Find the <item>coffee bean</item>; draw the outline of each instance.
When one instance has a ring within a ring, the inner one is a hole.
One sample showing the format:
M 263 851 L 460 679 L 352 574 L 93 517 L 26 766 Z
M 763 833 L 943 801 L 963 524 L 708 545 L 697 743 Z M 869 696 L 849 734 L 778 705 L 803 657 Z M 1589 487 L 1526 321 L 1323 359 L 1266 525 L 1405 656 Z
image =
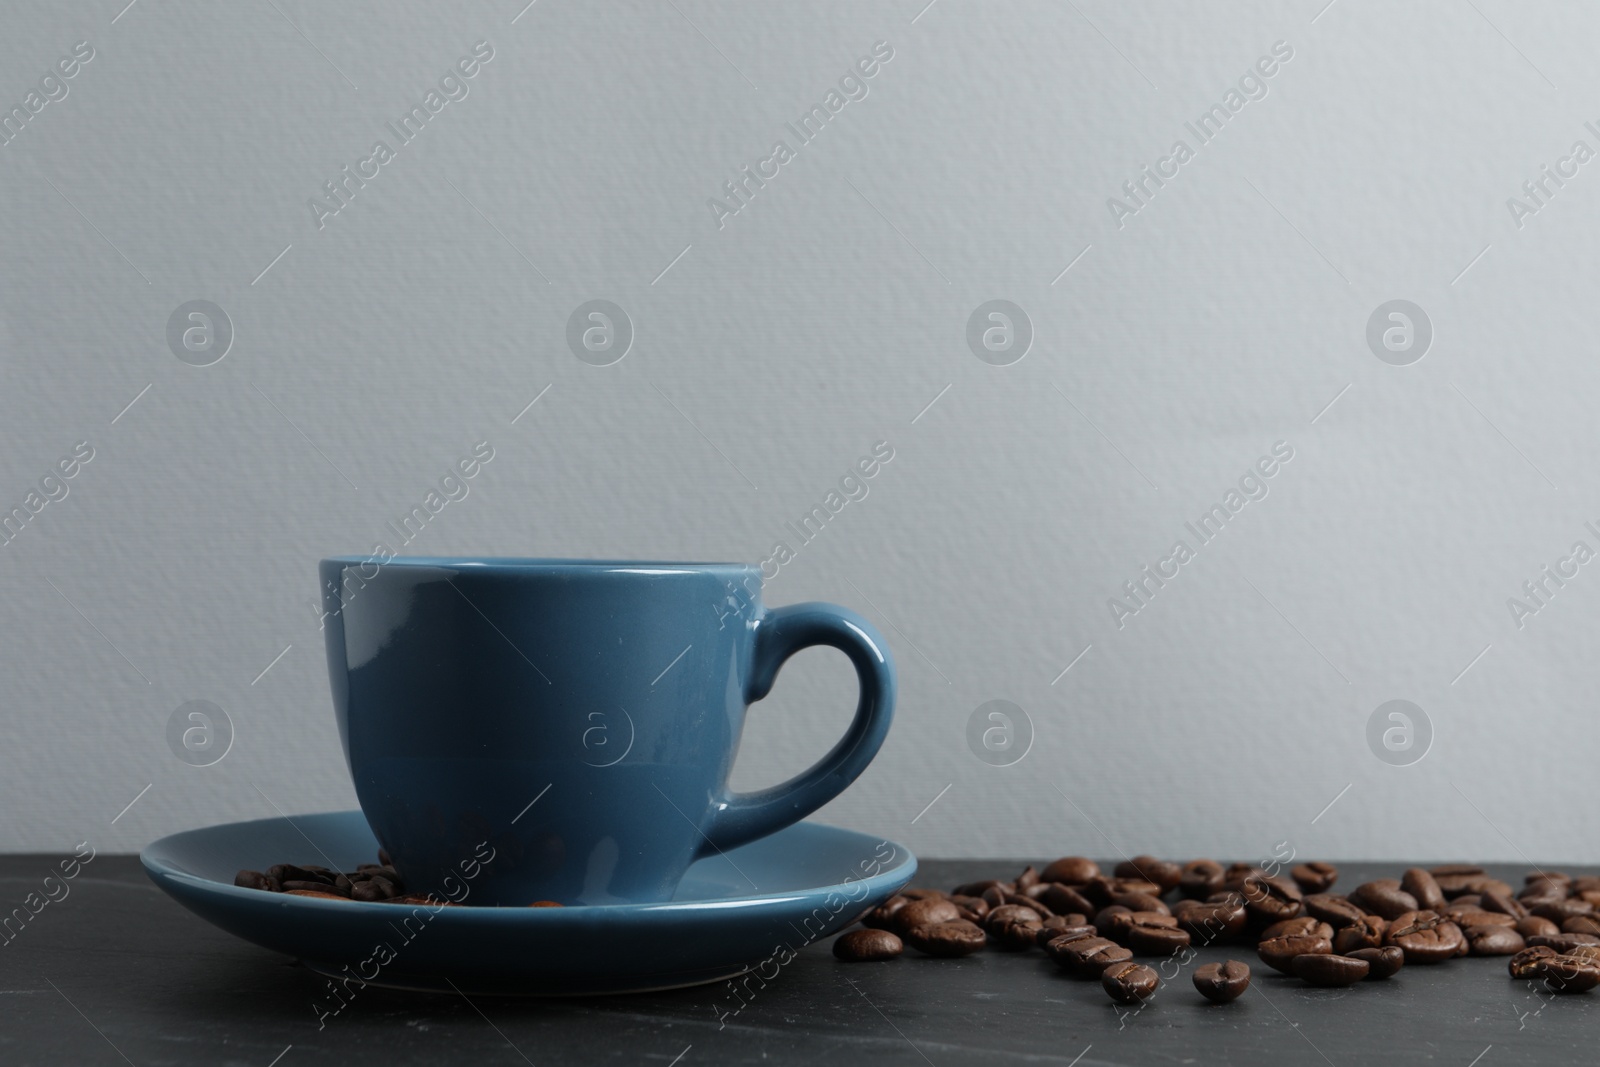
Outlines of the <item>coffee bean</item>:
M 982 920 L 990 910 L 989 905 L 980 897 L 953 895 L 950 899 L 961 911 L 961 918 L 981 924 Z
M 378 861 L 380 865 L 393 868 L 394 866 L 391 856 L 385 849 L 381 848 L 377 852 L 378 857 Z
M 1482 894 L 1486 892 L 1497 892 L 1509 895 L 1513 893 L 1512 887 L 1503 882 L 1481 873 L 1440 874 L 1436 867 L 1431 872 L 1445 897 L 1451 900 L 1466 894 Z
M 1358 949 L 1348 954 L 1353 958 L 1364 960 L 1369 964 L 1368 980 L 1378 980 L 1390 978 L 1401 969 L 1405 961 L 1404 951 L 1396 946 L 1383 946 Z
M 1113 923 L 1118 915 L 1131 914 L 1132 909 L 1119 905 L 1113 905 L 1102 908 L 1095 913 L 1092 922 L 1102 937 L 1108 937 L 1113 927 Z
M 1308 862 L 1291 868 L 1290 875 L 1304 893 L 1325 893 L 1337 880 L 1339 872 L 1337 867 L 1330 863 L 1319 861 Z
M 911 899 L 894 913 L 889 929 L 903 937 L 912 930 L 923 925 L 960 919 L 960 909 L 951 901 L 944 899 Z
M 1147 966 L 1130 962 L 1123 962 L 1109 965 L 1101 973 L 1101 985 L 1115 1002 L 1126 1004 L 1139 1004 L 1151 997 L 1160 985 L 1159 978 L 1155 970 Z
M 1135 925 L 1159 926 L 1175 928 L 1179 925 L 1176 919 L 1156 912 L 1140 911 L 1114 912 L 1108 920 L 1102 935 L 1121 944 L 1128 944 L 1128 934 Z
M 845 933 L 834 941 L 832 948 L 833 955 L 838 959 L 847 962 L 870 962 L 892 959 L 902 954 L 903 944 L 900 938 L 887 930 L 877 929 L 859 929 Z
M 1539 975 L 1543 980 L 1546 987 L 1557 993 L 1572 994 L 1586 992 L 1600 984 L 1600 961 L 1572 955 L 1557 955 L 1543 960 Z
M 1567 883 L 1552 881 L 1531 882 L 1515 895 L 1515 899 L 1530 909 L 1541 904 L 1565 900 L 1569 895 Z
M 1074 886 L 1082 886 L 1100 875 L 1100 869 L 1095 862 L 1086 858 L 1073 856 L 1060 858 L 1046 866 L 1039 876 L 1042 881 L 1058 883 Z
M 1268 940 L 1288 936 L 1309 936 L 1326 938 L 1331 941 L 1335 931 L 1334 927 L 1311 916 L 1300 916 L 1272 924 L 1261 931 L 1260 940 Z
M 1114 893 L 1111 904 L 1127 907 L 1136 912 L 1153 912 L 1170 916 L 1170 908 L 1157 896 L 1151 894 L 1139 892 Z
M 1293 974 L 1293 961 L 1296 956 L 1308 954 L 1331 954 L 1334 948 L 1328 939 L 1308 936 L 1292 936 L 1263 941 L 1257 945 L 1257 952 L 1262 961 L 1275 970 L 1285 974 Z
M 351 898 L 342 895 L 321 890 L 296 888 L 294 889 L 285 889 L 283 894 L 305 897 L 343 901 L 347 901 Z
M 1156 925 L 1141 922 L 1133 925 L 1128 931 L 1127 940 L 1128 945 L 1136 954 L 1147 955 L 1169 956 L 1190 946 L 1191 938 L 1187 932 L 1175 926 Z
M 1317 893 L 1305 897 L 1303 903 L 1308 915 L 1337 929 L 1359 922 L 1364 913 L 1362 908 L 1343 896 L 1324 893 Z
M 1594 960 L 1600 963 L 1600 946 L 1590 945 L 1578 945 L 1570 948 L 1563 954 L 1573 956 Z
M 898 894 L 912 900 L 941 899 L 948 899 L 948 895 L 940 890 L 929 888 L 904 888 Z
M 1551 920 L 1531 915 L 1517 921 L 1515 928 L 1517 932 L 1526 938 L 1534 936 L 1559 934 L 1561 931 L 1559 925 Z
M 1429 873 L 1437 877 L 1444 876 L 1471 875 L 1481 875 L 1485 873 L 1483 867 L 1471 864 L 1458 863 L 1437 865 L 1428 869 Z
M 1508 960 L 1508 972 L 1513 979 L 1525 979 L 1537 977 L 1541 972 L 1544 960 L 1552 958 L 1558 954 L 1555 950 L 1546 946 L 1532 946 L 1515 954 Z
M 885 929 L 893 929 L 895 925 L 894 917 L 899 911 L 910 903 L 910 898 L 897 894 L 892 896 L 876 907 L 860 920 L 863 925 L 870 928 Z
M 387 899 L 391 894 L 386 894 L 371 880 L 363 880 L 353 886 L 350 896 L 353 900 L 365 902 L 379 902 Z
M 281 883 L 261 872 L 249 870 L 241 870 L 236 874 L 233 884 L 238 887 L 275 892 L 282 891 Z
M 1516 919 L 1523 919 L 1531 914 L 1527 904 L 1513 896 L 1494 892 L 1481 895 L 1480 902 L 1482 907 L 1488 911 L 1506 914 Z
M 1080 914 L 1092 916 L 1098 908 L 1076 889 L 1063 884 L 1054 882 L 1045 882 L 1042 889 L 1035 899 L 1056 914 Z
M 1195 969 L 1192 976 L 1193 984 L 1203 997 L 1215 1004 L 1224 1004 L 1235 1000 L 1245 992 L 1250 983 L 1250 968 L 1244 963 L 1231 959 L 1221 963 L 1205 964 Z
M 1336 930 L 1333 940 L 1334 951 L 1349 956 L 1359 949 L 1381 947 L 1389 927 L 1388 921 L 1379 916 L 1364 913 L 1360 921 Z
M 1514 929 L 1504 926 L 1479 926 L 1466 928 L 1464 932 L 1468 942 L 1471 956 L 1509 956 L 1521 951 L 1526 947 L 1524 940 Z
M 1132 960 L 1132 951 L 1105 938 L 1081 938 L 1060 946 L 1054 957 L 1057 963 L 1076 977 L 1084 979 L 1098 978 L 1103 969 L 1113 964 Z M 1060 939 L 1051 943 L 1052 947 L 1058 946 Z
M 916 926 L 904 935 L 905 942 L 926 955 L 945 958 L 952 958 L 970 955 L 982 950 L 986 943 L 984 931 L 974 924 L 961 919 L 953 919 Z
M 1179 889 L 1184 895 L 1192 898 L 1203 899 L 1223 887 L 1225 871 L 1222 865 L 1214 860 L 1204 859 L 1195 859 L 1181 866 Z
M 1364 959 L 1339 955 L 1318 953 L 1300 955 L 1293 958 L 1291 965 L 1294 974 L 1312 984 L 1320 986 L 1335 987 L 1351 985 L 1367 977 L 1370 971 L 1369 962 Z
M 1248 912 L 1253 923 L 1263 926 L 1300 915 L 1303 910 L 1303 896 L 1297 884 L 1291 879 L 1279 876 L 1251 875 L 1244 880 L 1239 890 L 1245 898 Z
M 1010 891 L 1014 888 L 1011 884 L 992 879 L 988 879 L 961 884 L 951 891 L 951 896 L 982 897 L 987 889 L 994 888 Z
M 1243 903 L 1227 902 L 1195 902 L 1176 916 L 1180 926 L 1190 934 L 1193 941 L 1202 944 L 1208 944 L 1219 938 L 1236 935 L 1243 931 L 1247 922 L 1247 911 Z
M 1041 881 L 1039 874 L 1032 865 L 1028 865 L 1024 870 L 1014 881 L 1014 891 L 1020 893 L 1026 893 L 1028 889 L 1037 884 Z
M 549 900 L 539 900 L 526 905 L 531 908 L 560 908 L 566 906 L 558 902 Z
M 1043 920 L 1036 912 L 1022 906 L 1008 904 L 990 910 L 982 925 L 987 932 L 997 936 L 1004 927 L 1014 924 L 1022 924 L 1035 927 L 1042 925 Z
M 331 883 L 312 880 L 289 880 L 282 883 L 285 891 L 304 891 L 324 893 L 348 898 L 350 893 L 348 880 L 343 889 Z
M 1053 913 L 1051 909 L 1042 902 L 1025 894 L 1011 893 L 1005 896 L 1005 904 L 1024 908 L 1033 912 L 1040 920 L 1050 917 Z
M 1531 909 L 1532 914 L 1560 923 L 1572 917 L 1591 914 L 1594 910 L 1592 905 L 1580 898 L 1545 903 Z
M 1117 865 L 1114 872 L 1117 877 L 1141 879 L 1159 886 L 1159 895 L 1163 895 L 1178 887 L 1182 877 L 1182 868 L 1177 864 L 1146 855 L 1140 855 Z
M 1446 901 L 1443 893 L 1433 875 L 1427 870 L 1414 866 L 1404 872 L 1401 879 L 1400 888 L 1415 898 L 1420 908 L 1437 910 L 1443 907 Z
M 1418 910 L 1418 903 L 1412 895 L 1402 889 L 1399 880 L 1383 879 L 1365 883 L 1359 886 L 1349 894 L 1350 899 L 1366 911 L 1388 919 L 1393 919 L 1405 913 Z
M 1594 935 L 1567 933 L 1563 932 L 1558 934 L 1529 936 L 1525 939 L 1528 945 L 1534 947 L 1548 947 L 1559 953 L 1569 952 L 1575 947 L 1583 945 L 1600 945 L 1600 938 Z
M 1043 927 L 1037 923 L 1012 922 L 1004 924 L 993 930 L 989 931 L 999 948 L 1008 951 L 1026 951 L 1036 946 L 1038 942 L 1038 933 Z
M 1449 907 L 1442 913 L 1443 917 L 1455 922 L 1465 930 L 1469 927 L 1497 927 L 1514 930 L 1518 920 L 1504 913 L 1486 911 L 1479 909 L 1468 909 L 1460 911 L 1452 911 Z
M 1086 923 L 1078 924 L 1066 924 L 1064 917 L 1057 916 L 1036 929 L 1036 944 L 1042 948 L 1047 947 L 1051 941 L 1064 937 L 1098 936 L 1094 927 Z
M 1057 931 L 1041 945 L 1046 955 L 1064 969 L 1070 969 L 1075 960 L 1067 958 L 1068 948 L 1077 943 L 1090 940 L 1103 940 L 1096 935 L 1092 928 L 1065 931 Z
M 1459 954 L 1466 949 L 1465 938 L 1459 926 L 1431 911 L 1412 911 L 1395 919 L 1386 936 L 1386 943 L 1399 947 L 1404 951 L 1407 964 L 1430 964 L 1442 962 Z

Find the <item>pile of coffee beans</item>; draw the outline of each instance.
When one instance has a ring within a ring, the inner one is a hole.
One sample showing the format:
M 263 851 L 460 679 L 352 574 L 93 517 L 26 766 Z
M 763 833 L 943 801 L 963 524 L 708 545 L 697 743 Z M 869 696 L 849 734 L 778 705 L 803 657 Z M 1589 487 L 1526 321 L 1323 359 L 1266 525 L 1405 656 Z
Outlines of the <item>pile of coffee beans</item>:
M 1600 878 L 1539 871 L 1528 873 L 1520 890 L 1487 875 L 1482 867 L 1460 864 L 1408 869 L 1397 879 L 1379 879 L 1335 894 L 1339 870 L 1325 861 L 1299 864 L 1284 874 L 1249 864 L 1197 859 L 1183 864 L 1142 855 L 1118 864 L 1108 877 L 1094 861 L 1081 857 L 1060 858 L 1039 871 L 1030 866 L 1009 882 L 990 878 L 950 889 L 907 888 L 866 914 L 858 928 L 836 938 L 832 953 L 845 962 L 885 961 L 901 955 L 905 944 L 931 957 L 960 957 L 986 950 L 1023 953 L 1036 947 L 1074 978 L 1098 979 L 1110 998 L 1122 1004 L 1140 1004 L 1157 992 L 1161 975 L 1133 957 L 1193 957 L 1194 946 L 1252 945 L 1262 964 L 1315 986 L 1338 987 L 1392 977 L 1405 965 L 1434 965 L 1465 956 L 1507 956 L 1512 978 L 1541 981 L 1552 993 L 1581 993 L 1600 985 Z M 1198 992 L 1212 1003 L 1231 1003 L 1250 985 L 1250 966 L 1234 959 L 1198 966 L 1191 977 Z
M 315 865 L 277 864 L 262 872 L 245 869 L 238 872 L 234 880 L 235 886 L 289 895 L 337 900 L 437 906 L 464 906 L 424 894 L 410 894 L 405 891 L 404 881 L 385 851 L 380 849 L 377 864 L 361 864 L 352 872 L 339 872 Z M 562 907 L 559 903 L 552 901 L 536 901 L 530 907 Z

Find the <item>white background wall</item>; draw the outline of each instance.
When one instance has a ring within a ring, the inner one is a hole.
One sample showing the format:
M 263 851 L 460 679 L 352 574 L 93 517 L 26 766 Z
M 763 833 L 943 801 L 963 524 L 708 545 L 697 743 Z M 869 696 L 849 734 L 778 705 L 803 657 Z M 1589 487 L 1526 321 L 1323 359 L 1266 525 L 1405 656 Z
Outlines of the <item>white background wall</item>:
M 1594 342 L 1600 162 L 1590 163 L 1519 229 L 1505 202 L 1600 120 L 1593 5 L 1429 2 L 1039 3 L 536 3 L 199 4 L 97 0 L 93 4 L 7 3 L 0 40 L 0 102 L 12 107 L 81 39 L 96 55 L 0 154 L 0 504 L 10 509 L 80 440 L 96 456 L 0 555 L 0 678 L 4 679 L 0 849 L 129 849 L 194 824 L 354 806 L 331 713 L 313 597 L 319 556 L 368 550 L 475 441 L 490 441 L 496 458 L 411 546 L 422 553 L 760 559 L 876 440 L 892 442 L 896 458 L 768 587 L 769 603 L 828 598 L 859 608 L 890 637 L 904 686 L 896 727 L 876 764 L 823 818 L 900 839 L 924 855 L 1269 855 L 1285 839 L 1303 856 L 1592 860 L 1600 563 L 1585 568 L 1519 630 L 1506 601 L 1600 519 Z M 795 662 L 753 716 L 735 783 L 773 782 L 824 752 L 847 720 L 854 685 L 840 656 L 816 651 Z M 1295 458 L 1121 630 L 1106 603 L 1280 439 Z M 306 204 L 481 39 L 495 57 L 323 230 Z M 895 57 L 722 229 L 706 203 L 881 40 Z M 1158 157 L 1280 40 L 1294 55 L 1156 197 L 1119 228 L 1106 199 Z M 568 315 L 596 297 L 624 307 L 637 333 L 627 358 L 604 369 L 579 362 L 564 342 Z M 204 369 L 180 363 L 165 341 L 168 316 L 195 298 L 220 304 L 237 333 L 226 358 Z M 196 769 L 168 749 L 168 717 L 191 699 L 224 707 L 237 736 L 223 761 Z M 968 315 L 991 298 L 1019 304 L 1037 335 L 1020 363 L 988 366 L 966 344 Z M 1396 297 L 1425 308 L 1436 336 L 1420 363 L 1387 365 L 1365 343 L 1368 316 Z M 1391 767 L 1368 748 L 1368 716 L 1391 698 L 1420 705 L 1435 734 L 1425 759 Z M 974 708 L 1011 700 L 1032 720 L 1032 748 L 1006 768 L 980 761 L 965 739 Z

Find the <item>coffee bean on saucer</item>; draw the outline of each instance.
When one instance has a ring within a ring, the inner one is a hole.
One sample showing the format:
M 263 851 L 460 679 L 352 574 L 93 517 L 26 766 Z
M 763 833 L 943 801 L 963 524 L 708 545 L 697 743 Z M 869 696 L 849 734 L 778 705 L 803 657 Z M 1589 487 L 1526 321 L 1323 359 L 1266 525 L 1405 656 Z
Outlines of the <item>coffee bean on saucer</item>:
M 347 901 L 351 898 L 339 894 L 313 889 L 285 889 L 283 894 L 296 896 L 343 901 Z
M 1182 868 L 1177 864 L 1146 855 L 1140 855 L 1118 864 L 1113 873 L 1118 877 L 1139 879 L 1156 884 L 1162 896 L 1179 885 L 1182 875 Z
M 565 906 L 562 903 L 550 900 L 540 900 L 529 903 L 527 906 L 533 908 L 560 908 Z
M 984 931 L 975 924 L 959 919 L 953 919 L 916 926 L 905 935 L 905 941 L 920 952 L 930 956 L 952 958 L 970 955 L 982 950 L 986 943 Z
M 1193 984 L 1203 997 L 1215 1004 L 1225 1004 L 1237 999 L 1249 988 L 1251 973 L 1248 964 L 1230 959 L 1222 963 L 1209 963 L 1196 968 L 1192 975 Z
M 1366 978 L 1370 971 L 1370 963 L 1364 959 L 1339 955 L 1318 953 L 1296 956 L 1292 961 L 1292 969 L 1294 974 L 1314 985 L 1329 987 L 1347 986 Z
M 926 899 L 911 899 L 894 913 L 889 928 L 903 937 L 917 927 L 934 923 L 957 920 L 961 919 L 959 907 L 951 901 L 940 898 Z
M 1479 926 L 1466 928 L 1464 932 L 1468 942 L 1471 956 L 1509 956 L 1521 951 L 1526 947 L 1523 937 L 1510 927 L 1502 926 Z
M 1333 940 L 1333 951 L 1349 956 L 1357 949 L 1382 947 L 1389 925 L 1388 921 L 1377 915 L 1363 914 L 1360 920 L 1336 930 Z
M 1347 954 L 1352 958 L 1364 960 L 1369 964 L 1368 980 L 1381 980 L 1391 977 L 1402 969 L 1405 961 L 1404 951 L 1396 946 L 1360 948 Z
M 381 902 L 396 894 L 386 894 L 376 880 L 364 880 L 353 885 L 350 895 L 351 899 L 363 902 Z
M 1315 861 L 1297 865 L 1290 870 L 1290 875 L 1305 894 L 1324 894 L 1337 880 L 1339 872 L 1337 867 L 1330 863 L 1319 861 Z
M 1220 863 L 1209 859 L 1195 859 L 1181 866 L 1179 888 L 1185 896 L 1197 899 L 1203 899 L 1222 888 L 1226 872 Z
M 240 870 L 236 875 L 234 881 L 235 886 L 272 892 L 282 892 L 282 885 L 276 880 L 261 872 L 249 870 Z
M 285 891 L 308 891 L 319 892 L 348 898 L 350 894 L 349 888 L 342 889 L 335 884 L 308 880 L 290 880 L 282 883 Z M 348 888 L 349 883 L 344 883 Z
M 1399 880 L 1382 879 L 1364 883 L 1351 891 L 1348 897 L 1366 911 L 1390 920 L 1408 912 L 1418 911 L 1419 906 L 1415 897 L 1402 889 Z
M 1127 961 L 1112 964 L 1103 969 L 1100 976 L 1102 987 L 1115 1002 L 1126 1004 L 1140 1004 L 1155 993 L 1160 984 L 1157 972 L 1148 966 Z
M 416 906 L 443 907 L 454 907 L 465 906 L 455 902 L 437 898 L 424 894 L 403 894 L 386 900 L 385 903 Z
M 887 930 L 867 928 L 854 930 L 841 935 L 833 943 L 832 952 L 837 959 L 847 962 L 867 962 L 889 960 L 902 954 L 903 944 L 900 938 Z
M 1542 969 L 1543 961 L 1559 954 L 1555 950 L 1546 946 L 1533 946 L 1515 954 L 1508 960 L 1508 972 L 1513 979 L 1525 979 L 1538 977 Z
M 1446 903 L 1444 895 L 1433 875 L 1428 871 L 1419 867 L 1413 867 L 1403 873 L 1399 887 L 1417 900 L 1420 909 L 1440 910 Z
M 1095 862 L 1083 857 L 1072 856 L 1058 859 L 1046 866 L 1039 876 L 1042 881 L 1065 884 L 1071 886 L 1082 886 L 1100 875 L 1100 869 Z
M 1314 936 L 1290 936 L 1260 942 L 1257 946 L 1258 955 L 1264 963 L 1281 973 L 1292 974 L 1294 957 L 1307 954 L 1331 954 L 1334 948 L 1328 939 Z
M 1562 954 L 1543 959 L 1539 974 L 1547 988 L 1558 993 L 1574 994 L 1586 992 L 1600 985 L 1600 961 L 1578 956 Z

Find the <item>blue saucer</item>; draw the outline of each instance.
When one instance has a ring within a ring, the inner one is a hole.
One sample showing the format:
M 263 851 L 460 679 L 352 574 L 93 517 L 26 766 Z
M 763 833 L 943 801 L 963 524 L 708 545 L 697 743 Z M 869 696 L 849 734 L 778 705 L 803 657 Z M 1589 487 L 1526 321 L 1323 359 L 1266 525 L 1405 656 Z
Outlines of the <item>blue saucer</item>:
M 276 863 L 320 864 L 344 870 L 375 861 L 378 845 L 359 810 L 220 825 L 181 833 L 153 842 L 140 857 L 156 885 L 206 920 L 257 945 L 296 957 L 330 978 L 414 990 L 517 995 L 582 995 L 648 991 L 714 982 L 755 970 L 767 978 L 803 946 L 846 927 L 904 886 L 915 875 L 917 860 L 904 846 L 863 834 L 806 822 L 691 865 L 673 900 L 667 903 L 543 908 L 439 907 L 323 900 L 235 887 L 232 880 L 239 869 L 263 870 Z

